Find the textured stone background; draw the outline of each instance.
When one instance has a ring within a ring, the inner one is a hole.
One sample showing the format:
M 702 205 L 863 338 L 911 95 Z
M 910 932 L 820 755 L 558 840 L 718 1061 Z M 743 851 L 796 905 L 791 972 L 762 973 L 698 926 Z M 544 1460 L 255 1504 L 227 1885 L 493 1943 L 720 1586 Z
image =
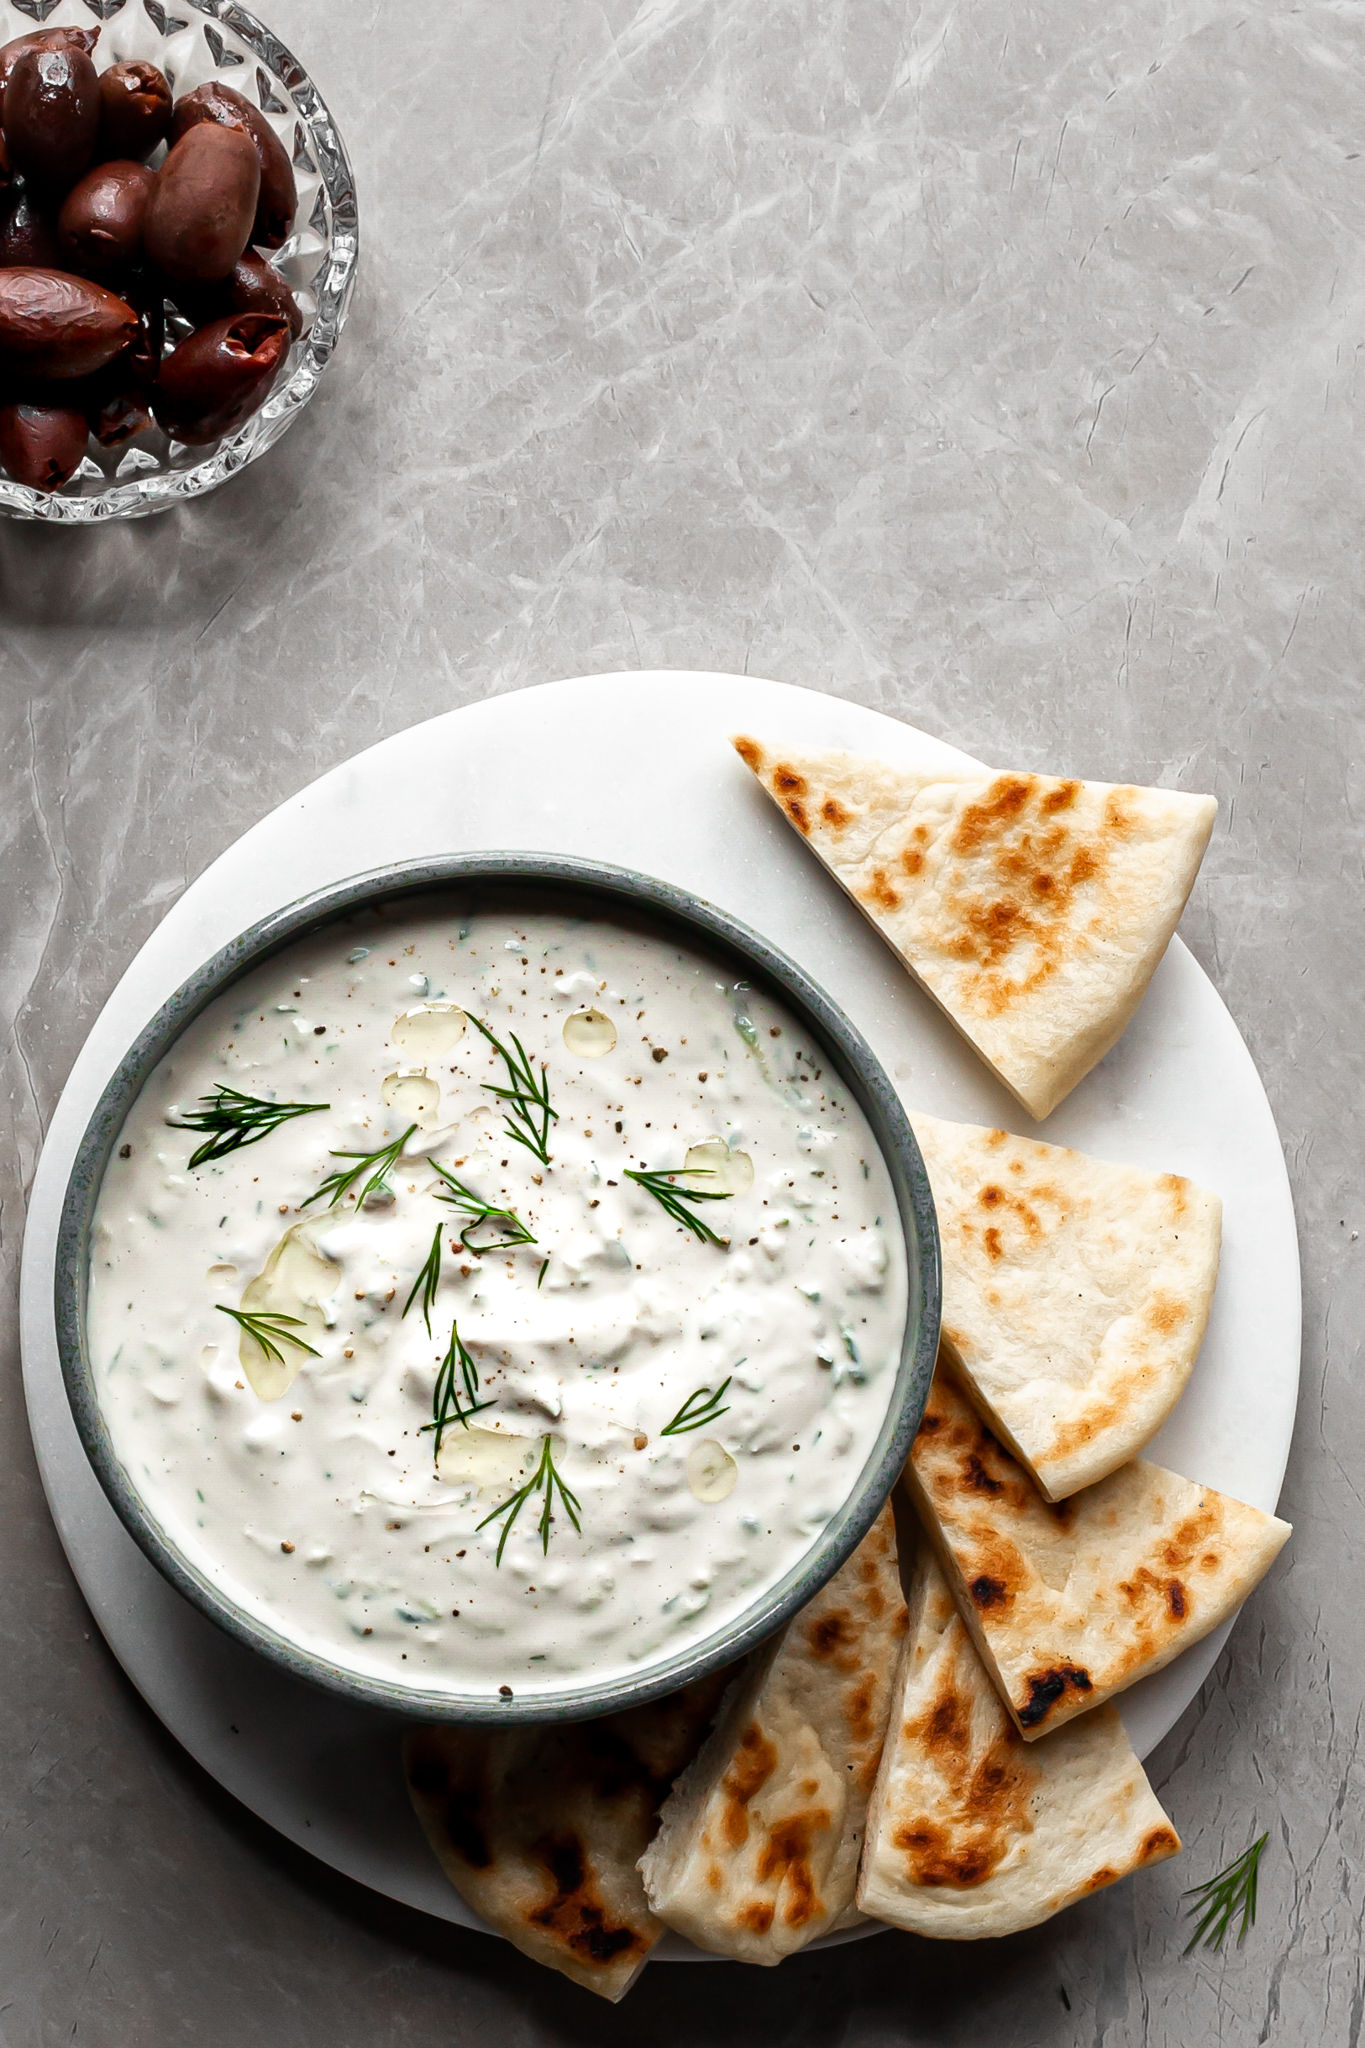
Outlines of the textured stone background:
M 0 2045 L 130 2048 L 660 2042 L 662 2048 L 884 2048 L 884 2044 L 1356 2044 L 1362 2035 L 1362 1392 L 1352 1383 L 1361 1317 L 1361 564 L 1365 477 L 1356 401 L 1365 331 L 1365 79 L 1359 7 L 1180 0 L 924 0 L 269 0 L 269 19 L 308 61 L 348 136 L 363 190 L 364 273 L 351 329 L 322 399 L 260 468 L 193 510 L 87 538 L 0 527 L 0 1003 L 6 1136 L 0 1156 L 0 1644 Z M 89 1022 L 130 956 L 188 880 L 277 800 L 370 741 L 451 705 L 565 674 L 669 665 L 760 672 L 874 703 L 998 763 L 1216 789 L 1223 809 L 1184 930 L 1245 1031 L 1270 1091 L 1294 1175 L 1307 1277 L 1304 1397 L 1284 1505 L 1297 1539 L 1248 1608 L 1214 1679 L 1151 1765 L 1191 1854 L 1030 1934 L 982 1949 L 937 1948 L 896 1935 L 758 1972 L 657 1967 L 615 2013 L 489 1943 L 388 1906 L 289 1850 L 204 1780 L 133 1696 L 93 1630 L 50 1529 L 28 1446 L 13 1330 L 23 1199 L 48 1114 Z M 1260 1923 L 1240 1954 L 1181 1960 L 1178 1891 L 1269 1828 Z

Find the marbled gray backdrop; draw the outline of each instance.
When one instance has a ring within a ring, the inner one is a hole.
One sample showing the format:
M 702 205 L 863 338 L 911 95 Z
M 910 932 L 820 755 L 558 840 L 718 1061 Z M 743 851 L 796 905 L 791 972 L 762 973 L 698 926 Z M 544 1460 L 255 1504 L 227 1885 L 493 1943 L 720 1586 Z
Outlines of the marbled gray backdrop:
M 661 2048 L 918 2044 L 1357 2044 L 1362 2032 L 1362 1505 L 1365 1393 L 1354 1382 L 1361 1311 L 1361 615 L 1365 458 L 1357 411 L 1365 333 L 1365 51 L 1358 5 L 1205 0 L 433 0 L 268 0 L 270 19 L 307 60 L 347 133 L 362 187 L 364 259 L 353 323 L 321 401 L 254 473 L 193 510 L 88 538 L 0 528 L 3 750 L 0 984 L 4 1069 L 0 1642 L 0 2045 L 129 2048 L 659 2042 Z M 124 964 L 186 882 L 267 808 L 360 747 L 448 706 L 564 674 L 667 665 L 762 672 L 876 704 L 998 763 L 1216 789 L 1221 819 L 1184 928 L 1245 1032 L 1269 1088 L 1295 1179 L 1307 1280 L 1303 1405 L 1285 1501 L 1297 1538 L 1249 1607 L 1212 1683 L 1154 1759 L 1154 1778 L 1191 1845 L 1189 1857 L 993 1948 L 938 1948 L 896 1935 L 759 1972 L 658 1967 L 615 2013 L 491 1943 L 386 1906 L 287 1848 L 206 1782 L 140 1706 L 92 1630 L 47 1520 L 26 1434 L 15 1342 L 14 1279 L 26 1188 L 48 1114 L 86 1028 Z M 1178 1892 L 1268 1827 L 1261 1920 L 1242 1952 L 1182 1960 Z

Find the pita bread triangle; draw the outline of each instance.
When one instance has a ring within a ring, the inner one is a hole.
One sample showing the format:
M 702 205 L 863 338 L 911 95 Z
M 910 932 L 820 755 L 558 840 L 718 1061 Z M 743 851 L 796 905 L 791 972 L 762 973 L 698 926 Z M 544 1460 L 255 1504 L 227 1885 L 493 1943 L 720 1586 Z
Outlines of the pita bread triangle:
M 1221 1200 L 1181 1177 L 1102 1163 L 1075 1151 L 915 1113 L 911 1120 L 925 1161 L 938 1219 L 943 1263 L 943 1348 L 993 1431 L 1019 1459 L 1048 1500 L 1058 1500 L 1093 1484 L 1131 1459 L 1158 1431 L 1186 1384 L 1205 1332 L 1219 1267 Z
M 1033 1741 L 1166 1664 L 1232 1614 L 1259 1581 L 1292 1531 L 1285 1522 L 1140 1459 L 1057 1505 L 1046 1502 L 1023 1468 L 994 1437 L 940 1363 L 905 1474 L 923 1522 L 938 1551 L 961 1614 L 1006 1706 L 1025 1739 Z
M 1209 796 L 1011 772 L 948 768 L 935 761 L 916 771 L 837 752 L 807 752 L 740 735 L 732 743 L 773 800 L 991 1069 L 1036 1120 L 1046 1117 L 1116 1042 L 1136 1009 L 1178 922 L 1210 836 L 1217 803 Z
M 731 1674 L 722 1672 L 655 1703 L 594 1721 L 566 1726 L 498 1729 L 432 1725 L 410 1731 L 403 1746 L 411 1799 L 433 1850 L 454 1887 L 483 1920 L 526 1954 L 615 2003 L 629 1989 L 664 1930 L 647 1905 L 636 1865 L 656 1825 L 659 1806 L 675 1776 L 697 1751 Z
M 941 1569 L 926 1544 L 921 1551 L 911 1592 L 909 1630 L 895 1682 L 891 1721 L 869 1813 L 856 1899 L 865 1914 L 923 1936 L 967 1940 L 1003 1935 L 1036 1925 L 1080 1898 L 1180 1852 L 1180 1839 L 1150 1787 L 1114 1706 L 1101 1707 L 1037 1743 L 1025 1745 L 1003 1708 L 956 1608 Z
M 852 1557 L 726 1694 L 712 1736 L 674 1787 L 662 1811 L 658 1835 L 640 1863 L 650 1907 L 663 1922 L 707 1950 L 747 1962 L 774 1965 L 828 1931 L 857 1919 L 854 1892 L 865 1819 L 887 1723 L 893 1673 L 905 1626 L 892 1510 L 887 1507 Z

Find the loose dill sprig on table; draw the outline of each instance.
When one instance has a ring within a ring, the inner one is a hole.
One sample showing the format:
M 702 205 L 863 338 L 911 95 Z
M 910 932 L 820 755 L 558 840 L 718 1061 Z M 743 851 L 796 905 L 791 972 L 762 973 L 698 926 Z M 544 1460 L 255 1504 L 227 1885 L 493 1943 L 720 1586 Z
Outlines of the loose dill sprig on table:
M 557 1119 L 558 1113 L 550 1104 L 546 1065 L 541 1063 L 539 1086 L 530 1060 L 517 1035 L 510 1034 L 515 1053 L 511 1052 L 481 1020 L 470 1011 L 470 1020 L 504 1062 L 509 1085 L 504 1087 L 489 1082 L 480 1085 L 510 1107 L 504 1110 L 504 1126 L 509 1138 L 529 1150 L 544 1166 L 549 1164 L 548 1138 L 550 1122 Z
M 364 1178 L 356 1198 L 358 1207 L 371 1194 L 386 1186 L 388 1174 L 392 1171 L 406 1143 L 419 1126 L 413 1122 L 401 1136 L 388 1145 L 371 1153 L 332 1150 L 330 1156 L 357 1161 L 354 1166 L 328 1176 L 314 1193 L 301 1206 L 305 1208 L 325 1195 L 330 1196 L 329 1207 L 334 1207 Z
M 731 1382 L 730 1376 L 713 1392 L 704 1386 L 691 1394 L 669 1424 L 659 1431 L 660 1437 L 688 1433 L 717 1420 L 728 1411 L 728 1407 L 719 1406 Z
M 215 1304 L 219 1311 L 230 1317 L 254 1339 L 266 1357 L 284 1366 L 288 1365 L 278 1345 L 289 1344 L 314 1357 L 320 1357 L 320 1353 L 303 1339 L 293 1334 L 290 1327 L 301 1328 L 305 1326 L 301 1318 L 270 1311 L 255 1312 L 235 1310 L 223 1304 Z
M 555 1467 L 551 1435 L 543 1437 L 541 1455 L 536 1471 L 525 1485 L 476 1525 L 478 1530 L 505 1514 L 508 1518 L 503 1527 L 497 1549 L 495 1564 L 500 1565 L 507 1540 L 522 1508 L 533 1493 L 543 1492 L 544 1500 L 538 1523 L 543 1553 L 547 1555 L 553 1506 L 556 1490 L 576 1532 L 581 1532 L 579 1513 L 581 1503 L 563 1481 Z
M 1202 1941 L 1204 1947 L 1220 1951 L 1234 1919 L 1241 1913 L 1237 1941 L 1239 1947 L 1256 1918 L 1259 1861 L 1269 1838 L 1266 1831 L 1240 1857 L 1215 1877 L 1184 1893 L 1195 1902 L 1186 1909 L 1187 1913 L 1201 1915 L 1183 1954 L 1187 1955 Z
M 190 1155 L 189 1166 L 191 1170 L 264 1139 L 287 1120 L 329 1109 L 331 1104 L 272 1103 L 221 1084 L 209 1095 L 200 1097 L 198 1108 L 178 1114 L 179 1127 L 213 1134 Z
M 430 1251 L 406 1301 L 402 1312 L 404 1319 L 420 1293 L 422 1302 L 422 1311 L 427 1334 L 431 1333 L 431 1310 L 434 1305 L 439 1287 L 442 1258 L 442 1225 L 438 1223 L 435 1230 Z
M 477 1364 L 460 1337 L 457 1322 L 453 1321 L 450 1343 L 439 1370 L 433 1394 L 432 1421 L 422 1427 L 420 1433 L 435 1433 L 434 1458 L 438 1463 L 445 1431 L 458 1425 L 466 1429 L 472 1416 L 496 1404 L 490 1400 L 478 1401 L 479 1377 Z M 463 1384 L 464 1401 L 457 1380 L 457 1373 Z
M 702 1240 L 723 1247 L 728 1241 L 717 1234 L 699 1217 L 683 1205 L 731 1199 L 728 1191 L 706 1191 L 683 1188 L 676 1185 L 679 1174 L 710 1176 L 714 1170 L 707 1168 L 683 1168 L 634 1171 L 627 1169 L 624 1175 L 655 1197 L 670 1217 Z
M 538 1241 L 510 1208 L 486 1203 L 445 1168 L 434 1160 L 429 1162 L 445 1184 L 449 1192 L 436 1191 L 436 1199 L 463 1213 L 468 1220 L 461 1223 L 460 1234 L 465 1245 L 479 1253 L 526 1244 L 533 1244 Z M 475 1242 L 473 1234 L 486 1225 L 505 1230 L 510 1234 L 480 1244 Z

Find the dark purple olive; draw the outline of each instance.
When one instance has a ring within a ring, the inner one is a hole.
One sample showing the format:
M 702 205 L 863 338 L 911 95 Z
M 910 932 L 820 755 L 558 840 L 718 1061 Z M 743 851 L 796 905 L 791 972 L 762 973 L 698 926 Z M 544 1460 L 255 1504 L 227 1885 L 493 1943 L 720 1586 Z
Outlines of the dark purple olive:
M 95 156 L 100 160 L 144 160 L 169 131 L 173 110 L 172 91 L 164 74 L 149 62 L 136 60 L 119 63 L 99 75 L 101 109 Z
M 126 374 L 120 374 L 121 366 L 115 365 L 97 380 L 88 400 L 85 414 L 89 429 L 101 446 L 117 448 L 151 426 L 151 413 L 148 391 L 142 383 Z
M 44 491 L 57 491 L 70 481 L 85 455 L 89 431 L 85 412 L 69 406 L 14 403 L 0 407 L 0 461 L 13 481 Z
M 19 55 L 10 74 L 4 97 L 4 136 L 14 167 L 43 190 L 55 194 L 66 192 L 87 167 L 94 150 L 101 105 L 98 77 L 91 58 L 77 46 L 48 50 L 28 50 Z
M 174 281 L 205 282 L 228 278 L 247 245 L 259 190 L 259 163 L 253 143 L 243 129 L 200 124 L 175 143 L 157 175 L 145 218 L 144 245 L 149 262 Z
M 206 122 L 246 129 L 259 155 L 261 178 L 257 209 L 249 239 L 252 244 L 268 248 L 280 247 L 290 234 L 297 206 L 297 188 L 288 152 L 264 114 L 234 89 L 211 81 L 176 102 L 171 132 L 172 146 L 196 125 Z
M 0 46 L 0 119 L 3 119 L 4 97 L 13 68 L 19 57 L 29 50 L 79 49 L 87 55 L 93 53 L 100 34 L 99 27 L 83 28 L 60 27 L 28 33 Z
M 283 318 L 288 322 L 291 340 L 297 339 L 303 328 L 303 315 L 285 279 L 265 257 L 250 249 L 245 252 L 229 278 L 215 284 L 198 287 L 176 286 L 171 294 L 182 313 L 198 327 L 232 313 L 262 313 Z
M 143 164 L 132 161 L 113 161 L 89 170 L 67 195 L 58 217 L 58 236 L 68 268 L 94 278 L 113 278 L 132 267 L 141 257 L 144 217 L 156 175 Z
M 203 328 L 181 342 L 163 362 L 152 409 L 158 422 L 173 439 L 192 446 L 206 445 L 236 431 L 263 402 L 287 352 L 290 338 L 286 321 L 266 315 L 233 315 Z
M 164 346 L 167 281 L 157 273 L 143 269 L 133 274 L 125 288 L 125 296 L 138 317 L 138 333 L 129 350 L 127 362 L 130 373 L 138 383 L 148 390 L 156 383 Z
M 0 269 L 22 267 L 56 269 L 63 265 L 54 219 L 40 207 L 27 189 L 17 187 L 10 190 L 0 211 Z
M 137 315 L 129 304 L 92 281 L 52 269 L 18 268 L 0 271 L 0 361 L 13 370 L 45 381 L 78 378 L 100 370 L 134 341 L 138 333 Z
M 284 318 L 288 323 L 291 342 L 297 339 L 303 330 L 303 314 L 284 277 L 267 259 L 249 248 L 235 268 L 229 283 L 233 310 L 239 313 L 260 313 Z

